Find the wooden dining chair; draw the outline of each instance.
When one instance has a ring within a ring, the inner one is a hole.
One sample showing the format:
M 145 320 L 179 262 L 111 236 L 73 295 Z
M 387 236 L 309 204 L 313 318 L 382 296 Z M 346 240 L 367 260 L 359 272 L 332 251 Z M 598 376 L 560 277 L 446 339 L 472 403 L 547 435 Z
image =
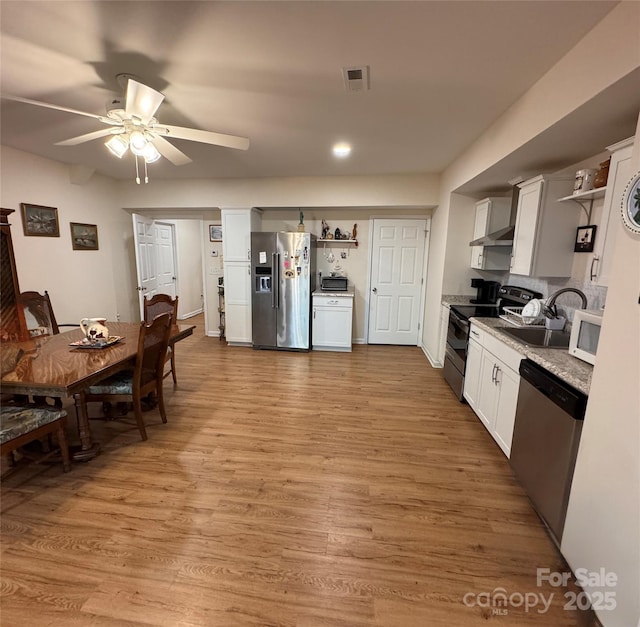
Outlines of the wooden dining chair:
M 171 314 L 165 313 L 156 316 L 150 324 L 141 321 L 135 364 L 133 370 L 120 372 L 80 392 L 78 400 L 84 405 L 84 410 L 87 411 L 87 404 L 93 402 L 112 403 L 132 403 L 137 424 L 142 440 L 148 440 L 142 413 L 142 399 L 151 394 L 155 394 L 163 424 L 167 422 L 163 393 L 164 365 L 171 328 Z
M 60 333 L 60 327 L 79 327 L 79 324 L 63 324 L 59 325 L 56 319 L 48 292 L 45 290 L 44 295 L 34 291 L 27 291 L 20 294 L 19 300 L 24 310 L 27 321 L 27 325 L 30 335 L 34 337 L 41 335 L 55 335 Z
M 170 313 L 172 324 L 177 324 L 178 296 L 173 299 L 170 295 L 159 293 L 148 299 L 146 295 L 144 298 L 144 321 L 148 324 L 158 315 L 164 313 Z M 166 363 L 170 364 L 169 369 L 164 372 L 164 377 L 172 375 L 174 387 L 177 385 L 177 379 L 175 361 L 175 347 L 169 346 L 167 350 Z

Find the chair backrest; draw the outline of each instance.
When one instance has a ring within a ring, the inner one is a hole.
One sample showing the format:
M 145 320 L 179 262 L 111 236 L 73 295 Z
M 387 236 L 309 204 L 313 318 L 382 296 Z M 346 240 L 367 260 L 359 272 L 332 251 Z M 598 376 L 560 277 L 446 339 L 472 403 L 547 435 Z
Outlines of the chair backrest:
M 174 298 L 166 294 L 159 293 L 148 299 L 145 295 L 144 300 L 144 319 L 147 324 L 151 322 L 157 315 L 164 313 L 170 313 L 172 317 L 171 323 L 174 324 L 177 322 L 178 296 Z
M 48 292 L 46 290 L 43 295 L 34 291 L 27 291 L 20 294 L 20 302 L 24 310 L 28 328 L 31 335 L 52 335 L 60 333 L 59 327 L 55 317 Z
M 163 378 L 165 358 L 172 325 L 171 314 L 165 313 L 156 316 L 149 325 L 141 321 L 137 354 L 134 372 L 134 385 L 143 386 L 154 380 L 161 382 Z

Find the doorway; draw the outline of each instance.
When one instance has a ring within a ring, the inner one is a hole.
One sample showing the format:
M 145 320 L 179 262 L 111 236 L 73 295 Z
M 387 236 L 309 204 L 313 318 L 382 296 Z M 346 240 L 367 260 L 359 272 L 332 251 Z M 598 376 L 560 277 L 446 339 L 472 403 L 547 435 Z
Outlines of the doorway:
M 428 242 L 428 219 L 408 219 L 373 219 L 370 270 L 370 281 L 368 327 L 368 344 L 419 345 L 425 288 L 424 281 Z

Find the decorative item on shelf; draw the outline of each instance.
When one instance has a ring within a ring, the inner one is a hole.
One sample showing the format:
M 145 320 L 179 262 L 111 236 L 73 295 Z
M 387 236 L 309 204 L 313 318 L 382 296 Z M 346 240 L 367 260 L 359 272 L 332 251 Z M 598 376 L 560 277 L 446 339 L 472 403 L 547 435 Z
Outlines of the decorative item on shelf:
M 305 232 L 304 219 L 304 215 L 302 211 L 300 209 L 299 216 L 298 232 Z
M 593 252 L 594 248 L 595 234 L 598 225 L 588 225 L 579 227 L 578 226 L 577 231 L 574 252 Z
M 338 240 L 342 239 L 342 235 L 341 231 L 339 227 L 338 226 L 335 230 L 334 237 L 337 241 Z
M 327 222 L 323 219 L 322 218 L 321 229 L 321 239 L 327 239 L 327 237 L 330 231 L 330 228 Z
M 352 232 L 351 237 L 351 239 L 356 240 L 357 238 L 357 223 L 354 223 Z
M 601 163 L 599 168 L 595 176 L 594 181 L 594 188 L 598 188 L 603 187 L 607 185 L 609 169 L 610 165 L 611 157 L 605 161 Z
M 596 173 L 596 169 L 582 169 L 577 171 L 574 184 L 573 194 L 577 194 L 594 189 L 594 181 Z

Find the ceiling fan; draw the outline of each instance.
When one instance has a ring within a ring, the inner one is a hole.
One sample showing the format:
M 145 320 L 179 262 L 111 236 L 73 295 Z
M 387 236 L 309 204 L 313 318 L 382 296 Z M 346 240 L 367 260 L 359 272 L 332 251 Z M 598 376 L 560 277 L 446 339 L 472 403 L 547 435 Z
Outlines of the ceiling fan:
M 73 146 L 104 137 L 110 137 L 104 144 L 115 157 L 121 158 L 129 151 L 136 157 L 136 182 L 140 184 L 138 156 L 144 161 L 145 183 L 148 182 L 146 167 L 163 156 L 175 165 L 184 165 L 192 161 L 188 156 L 169 142 L 166 138 L 176 138 L 243 150 L 247 150 L 249 146 L 249 139 L 243 137 L 177 126 L 162 124 L 154 117 L 165 96 L 152 88 L 143 84 L 128 74 L 119 74 L 116 78 L 126 89 L 124 99 L 117 97 L 108 102 L 106 115 L 99 115 L 17 96 L 2 95 L 5 99 L 94 118 L 108 127 L 58 142 L 54 145 Z

